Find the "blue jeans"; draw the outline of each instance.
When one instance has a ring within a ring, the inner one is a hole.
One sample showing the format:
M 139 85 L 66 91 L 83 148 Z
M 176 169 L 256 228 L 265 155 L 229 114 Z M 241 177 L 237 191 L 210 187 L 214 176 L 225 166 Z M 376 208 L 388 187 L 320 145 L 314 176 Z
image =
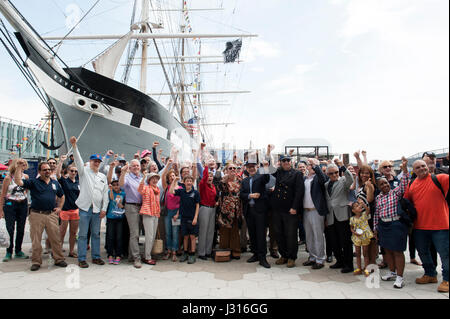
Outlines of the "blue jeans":
M 100 259 L 100 227 L 101 221 L 99 212 L 94 214 L 91 207 L 87 212 L 80 209 L 79 212 L 80 219 L 79 222 L 78 247 L 78 262 L 86 261 L 87 250 L 88 232 L 89 226 L 91 231 L 91 249 L 92 259 Z
M 414 230 L 415 244 L 425 272 L 425 275 L 433 277 L 437 277 L 436 267 L 433 262 L 430 252 L 431 243 L 433 243 L 441 259 L 443 280 L 448 282 L 449 278 L 449 230 L 419 230 Z
M 177 214 L 178 210 L 179 209 L 174 209 L 176 210 L 168 210 L 167 216 L 165 218 L 166 243 L 167 249 L 173 251 L 177 251 L 178 247 L 179 232 L 180 226 L 172 226 L 172 218 Z

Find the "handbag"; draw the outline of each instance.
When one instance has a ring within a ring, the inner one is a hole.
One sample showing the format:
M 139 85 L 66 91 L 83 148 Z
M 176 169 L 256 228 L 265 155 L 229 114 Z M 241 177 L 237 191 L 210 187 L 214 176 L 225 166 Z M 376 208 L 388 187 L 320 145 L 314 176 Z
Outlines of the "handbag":
M 155 240 L 152 248 L 152 252 L 150 252 L 154 255 L 158 255 L 163 253 L 163 240 L 161 239 L 159 230 L 158 228 L 157 235 L 157 236 Z
M 167 216 L 168 212 L 168 210 L 166 206 L 166 199 L 167 193 L 169 189 L 168 187 L 165 192 L 163 192 L 161 197 L 160 200 L 160 216 L 164 217 Z
M 5 219 L 3 218 L 1 219 L 0 220 L 0 247 L 9 247 L 10 243 L 10 239 L 9 235 L 7 231 Z
M 231 249 L 214 249 L 212 254 L 214 262 L 229 262 L 231 259 Z

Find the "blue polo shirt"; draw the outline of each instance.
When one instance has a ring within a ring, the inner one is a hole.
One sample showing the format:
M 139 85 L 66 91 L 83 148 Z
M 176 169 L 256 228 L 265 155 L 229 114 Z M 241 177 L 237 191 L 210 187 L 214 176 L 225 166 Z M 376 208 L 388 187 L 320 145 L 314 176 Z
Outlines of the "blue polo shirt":
M 195 217 L 196 205 L 198 203 L 200 203 L 200 196 L 199 192 L 192 187 L 191 191 L 187 192 L 185 188 L 175 190 L 175 196 L 180 196 L 180 215 L 182 220 L 191 220 Z
M 51 179 L 48 184 L 40 178 L 35 179 L 23 180 L 23 187 L 30 190 L 31 200 L 32 200 L 31 207 L 32 209 L 40 211 L 46 211 L 53 210 L 56 206 L 56 197 L 61 197 L 65 195 L 58 181 Z
M 75 203 L 79 195 L 80 192 L 79 179 L 77 174 L 75 181 L 74 183 L 70 178 L 64 178 L 62 177 L 58 180 L 64 192 L 65 198 L 65 200 L 64 205 L 62 209 L 63 211 L 74 210 L 78 209 L 77 205 Z

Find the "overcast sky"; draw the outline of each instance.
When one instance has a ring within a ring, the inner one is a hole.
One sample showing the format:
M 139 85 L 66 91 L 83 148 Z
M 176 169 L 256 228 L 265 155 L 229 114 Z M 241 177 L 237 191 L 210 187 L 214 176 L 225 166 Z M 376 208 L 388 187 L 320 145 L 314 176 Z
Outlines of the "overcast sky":
M 232 106 L 209 106 L 205 112 L 210 123 L 235 122 L 232 126 L 208 129 L 218 147 L 223 142 L 238 148 L 248 147 L 250 142 L 259 148 L 272 142 L 280 150 L 284 141 L 290 138 L 323 138 L 331 142 L 333 153 L 352 153 L 358 149 L 367 149 L 370 159 L 379 158 L 395 159 L 427 150 L 449 147 L 449 0 L 187 0 L 191 8 L 223 6 L 226 10 L 218 12 L 190 12 L 193 32 L 206 33 L 239 33 L 243 31 L 259 34 L 258 38 L 243 41 L 242 64 L 230 66 L 202 66 L 202 70 L 221 70 L 218 74 L 210 73 L 203 76 L 203 89 L 230 89 L 251 90 L 252 94 L 228 96 L 207 96 L 204 100 L 227 100 Z M 46 111 L 1 47 L 0 52 L 0 88 L 1 116 L 36 123 Z M 75 3 L 86 12 L 95 1 L 76 1 L 54 0 L 33 1 L 15 0 L 14 3 L 39 32 L 63 36 L 68 30 L 65 26 L 68 5 Z M 125 33 L 129 24 L 132 0 L 102 0 L 90 16 L 96 16 L 107 9 L 112 11 L 87 20 L 74 34 Z M 61 49 L 60 54 L 72 66 L 80 66 L 108 46 L 104 41 L 93 50 L 87 48 L 89 43 L 78 46 L 69 43 Z M 219 55 L 225 47 L 224 41 L 205 42 L 202 46 L 202 54 Z M 169 91 L 155 80 L 162 75 L 156 75 L 149 80 L 150 91 Z M 174 6 L 181 1 L 171 0 L 170 4 Z

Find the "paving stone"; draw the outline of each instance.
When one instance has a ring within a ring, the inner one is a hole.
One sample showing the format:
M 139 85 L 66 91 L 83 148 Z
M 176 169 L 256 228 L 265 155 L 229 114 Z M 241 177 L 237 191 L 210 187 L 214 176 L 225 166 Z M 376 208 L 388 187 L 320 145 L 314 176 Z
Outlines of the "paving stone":
M 347 275 L 343 274 L 340 274 L 336 275 L 332 275 L 327 277 L 332 281 L 334 281 L 346 283 L 358 282 L 361 280 L 356 276 L 352 275 L 354 274 Z
M 270 289 L 272 290 L 285 289 L 289 288 L 289 286 L 288 282 L 276 280 L 268 280 L 266 281 L 259 281 L 258 284 L 262 289 Z
M 278 298 L 287 299 L 311 299 L 311 297 L 309 293 L 301 290 L 295 289 L 289 288 L 291 289 L 285 289 L 277 290 L 276 293 Z
M 226 272 L 222 272 L 220 273 L 216 273 L 215 276 L 216 279 L 220 279 L 228 281 L 243 279 L 244 274 L 240 273 Z
M 276 273 L 275 273 L 271 275 L 271 277 L 273 280 L 284 281 L 289 282 L 294 281 L 299 279 L 299 276 L 296 274 L 277 273 Z
M 192 272 L 187 274 L 187 278 L 199 280 L 203 280 L 214 279 L 214 274 L 209 272 Z
M 192 298 L 202 298 L 200 297 L 209 295 L 209 288 L 204 288 L 196 286 L 193 286 L 189 287 L 185 287 L 178 289 L 176 295 L 180 296 L 187 299 Z
M 186 274 L 188 273 L 176 270 L 172 270 L 174 271 L 163 272 L 160 277 L 163 278 L 172 278 L 170 279 L 177 278 L 184 278 L 188 275 Z
M 210 296 L 222 299 L 235 299 L 243 296 L 243 291 L 244 290 L 235 288 L 227 287 L 222 287 L 224 288 L 210 289 Z
M 217 288 L 222 288 L 227 286 L 228 281 L 216 279 L 214 278 L 212 279 L 202 280 L 198 280 L 198 286 L 204 288 L 208 288 L 212 289 Z
M 317 282 L 313 282 L 309 281 L 300 280 L 298 281 L 290 282 L 288 283 L 290 287 L 290 288 L 297 289 L 301 290 L 308 291 L 319 289 L 323 289 L 321 285 Z
M 228 283 L 228 287 L 240 289 L 252 288 L 256 288 L 258 287 L 258 283 L 255 281 L 250 280 L 246 279 L 241 279 L 243 280 L 229 281 Z
M 254 281 L 258 281 L 271 280 L 271 274 L 266 273 L 256 272 L 257 273 L 246 274 L 242 277 L 245 279 Z
M 308 281 L 315 282 L 317 283 L 330 281 L 330 278 L 328 277 L 329 276 L 312 273 L 308 274 L 299 275 L 300 279 L 304 281 Z
M 341 292 L 339 291 L 335 291 L 328 289 L 323 289 L 321 290 L 315 290 L 310 292 L 311 297 L 314 299 L 346 299 L 345 295 Z
M 255 299 L 271 299 L 276 297 L 276 295 L 275 291 L 271 290 L 264 289 L 258 288 L 247 288 L 249 289 L 244 289 L 243 294 L 244 298 Z

